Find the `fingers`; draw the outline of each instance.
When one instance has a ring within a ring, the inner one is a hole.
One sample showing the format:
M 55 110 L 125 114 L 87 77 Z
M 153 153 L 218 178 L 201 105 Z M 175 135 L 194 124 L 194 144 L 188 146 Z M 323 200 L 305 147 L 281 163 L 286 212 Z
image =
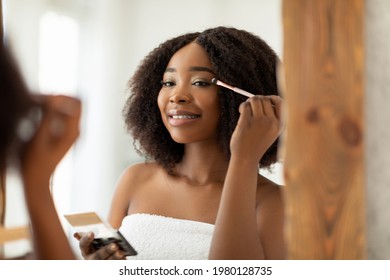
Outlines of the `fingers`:
M 268 96 L 271 101 L 272 102 L 275 114 L 276 115 L 279 120 L 281 116 L 281 114 L 283 99 L 279 96 L 273 95 L 269 95 L 271 96 Z
M 77 98 L 65 95 L 51 95 L 37 94 L 33 95 L 32 99 L 46 111 L 57 111 L 60 113 L 71 116 L 77 115 L 80 108 L 80 102 Z
M 255 122 L 259 124 L 261 123 L 266 124 L 264 123 L 272 124 L 272 126 L 276 126 L 279 128 L 279 132 L 283 131 L 284 123 L 281 117 L 281 113 L 283 101 L 281 97 L 274 95 L 263 96 L 261 95 L 255 95 L 244 102 L 240 104 L 239 111 L 241 115 L 238 121 L 237 127 L 241 129 L 241 128 L 245 127 L 249 127 Z
M 275 116 L 280 119 L 280 115 L 282 100 L 279 96 L 273 95 L 264 96 L 260 95 L 255 95 L 244 102 L 240 105 L 239 110 L 240 114 L 243 115 L 250 116 L 254 117 L 259 116 L 259 117 L 264 116 Z
M 67 96 L 60 95 L 56 96 L 51 96 L 49 102 L 47 102 L 48 115 L 51 118 L 50 123 L 50 131 L 53 137 L 58 138 L 66 136 L 70 139 L 76 139 L 79 134 L 79 128 L 78 123 L 80 118 L 81 112 L 81 105 L 80 101 L 74 98 Z
M 246 118 L 252 116 L 252 110 L 249 102 L 248 101 L 244 101 L 246 102 L 241 103 L 239 107 L 239 112 L 242 117 L 242 118 Z
M 117 244 L 113 243 L 105 246 L 99 249 L 93 253 L 88 256 L 87 259 L 92 260 L 118 260 L 125 259 L 124 253 L 120 250 Z
M 93 232 L 89 232 L 87 233 L 79 233 L 79 238 L 81 235 L 81 238 L 77 240 L 81 241 L 79 243 L 79 245 L 80 249 L 84 258 L 88 256 L 92 251 L 92 240 L 94 239 L 94 235 Z
M 53 96 L 55 95 L 35 95 L 34 99 L 41 109 L 40 123 L 34 137 L 39 143 L 62 145 L 65 151 L 79 136 L 79 124 L 81 113 L 81 103 L 79 100 L 72 97 L 61 95 Z
M 77 232 L 73 234 L 73 237 L 79 241 L 80 241 L 81 237 L 82 237 L 82 233 Z
M 84 233 L 78 232 L 74 234 L 75 238 L 80 241 L 79 245 L 83 258 L 89 260 L 122 260 L 126 258 L 124 254 L 120 249 L 117 244 L 113 243 L 107 245 L 102 247 L 97 250 L 93 249 L 92 243 L 94 236 L 93 232 Z

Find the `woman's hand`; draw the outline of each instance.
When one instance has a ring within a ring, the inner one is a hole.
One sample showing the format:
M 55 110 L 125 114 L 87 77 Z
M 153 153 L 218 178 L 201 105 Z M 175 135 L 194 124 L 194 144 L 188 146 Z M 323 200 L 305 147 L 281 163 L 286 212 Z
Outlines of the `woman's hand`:
M 93 249 L 92 243 L 94 236 L 93 232 L 89 232 L 87 233 L 75 233 L 74 236 L 79 241 L 79 245 L 83 258 L 87 260 L 122 260 L 126 259 L 124 254 L 115 243 L 109 244 L 97 250 Z
M 40 95 L 35 97 L 40 106 L 42 111 L 42 118 L 34 135 L 24 146 L 22 157 L 22 168 L 25 181 L 30 182 L 34 182 L 34 185 L 42 185 L 51 175 L 59 162 L 69 150 L 79 135 L 79 124 L 81 113 L 81 104 L 79 100 L 72 97 L 61 95 Z
M 241 114 L 231 140 L 230 146 L 232 156 L 238 156 L 258 163 L 267 150 L 277 138 L 280 134 L 282 130 L 281 110 L 282 100 L 279 96 L 272 95 L 268 96 L 255 95 L 240 105 L 239 110 Z

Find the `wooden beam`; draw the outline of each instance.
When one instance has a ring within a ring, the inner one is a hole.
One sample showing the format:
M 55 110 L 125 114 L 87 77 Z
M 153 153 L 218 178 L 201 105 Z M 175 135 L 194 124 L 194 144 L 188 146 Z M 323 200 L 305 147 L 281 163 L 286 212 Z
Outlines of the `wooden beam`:
M 283 0 L 284 53 L 286 116 L 287 122 L 286 135 L 284 142 L 285 160 L 284 164 L 286 209 L 286 232 L 287 254 L 289 259 L 366 259 L 365 242 L 364 163 L 364 126 L 363 105 L 364 83 L 363 13 L 364 5 L 363 0 L 323 0 L 319 1 L 305 0 Z

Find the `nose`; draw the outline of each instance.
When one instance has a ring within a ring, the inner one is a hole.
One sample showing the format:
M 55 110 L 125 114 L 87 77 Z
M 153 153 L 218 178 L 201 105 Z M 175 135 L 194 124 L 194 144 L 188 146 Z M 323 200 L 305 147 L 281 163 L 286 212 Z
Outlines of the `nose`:
M 183 104 L 185 104 L 191 102 L 191 98 L 189 94 L 184 93 L 182 90 L 177 90 L 170 96 L 169 101 L 170 103 Z

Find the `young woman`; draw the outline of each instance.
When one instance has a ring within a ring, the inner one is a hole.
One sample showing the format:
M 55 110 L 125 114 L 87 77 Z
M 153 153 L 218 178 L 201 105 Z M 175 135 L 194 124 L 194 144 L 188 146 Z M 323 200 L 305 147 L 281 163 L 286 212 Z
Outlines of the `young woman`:
M 0 177 L 4 176 L 7 167 L 18 168 L 22 177 L 27 207 L 30 215 L 32 230 L 32 237 L 34 244 L 34 251 L 30 258 L 47 259 L 70 259 L 75 258 L 56 212 L 49 188 L 50 177 L 58 163 L 66 153 L 78 137 L 81 108 L 80 102 L 73 98 L 65 96 L 46 96 L 40 95 L 32 96 L 26 88 L 18 70 L 6 48 L 1 44 L 0 49 L 0 94 L 1 98 L 0 107 Z M 5 201 L 0 200 L 1 219 L 0 226 L 2 226 L 4 215 Z M 41 119 L 30 118 L 33 110 L 41 110 Z M 4 198 L 4 186 L 0 180 L 0 198 Z
M 198 33 L 190 33 L 168 40 L 155 49 L 144 59 L 129 84 L 131 93 L 124 110 L 125 120 L 130 133 L 139 144 L 139 151 L 146 155 L 147 162 L 129 166 L 120 178 L 110 211 L 109 222 L 123 234 L 139 253 L 137 257 L 143 259 L 284 259 L 282 188 L 259 174 L 259 167 L 268 167 L 277 160 L 277 140 L 282 128 L 280 113 L 282 101 L 278 94 L 276 79 L 277 56 L 262 39 L 246 31 L 223 27 L 217 27 Z M 80 247 L 84 257 L 90 259 L 123 259 L 123 253 L 114 245 L 95 251 L 89 246 L 94 234 L 89 233 L 81 238 Z M 215 78 L 256 95 L 248 98 L 225 88 L 219 87 L 210 81 Z

